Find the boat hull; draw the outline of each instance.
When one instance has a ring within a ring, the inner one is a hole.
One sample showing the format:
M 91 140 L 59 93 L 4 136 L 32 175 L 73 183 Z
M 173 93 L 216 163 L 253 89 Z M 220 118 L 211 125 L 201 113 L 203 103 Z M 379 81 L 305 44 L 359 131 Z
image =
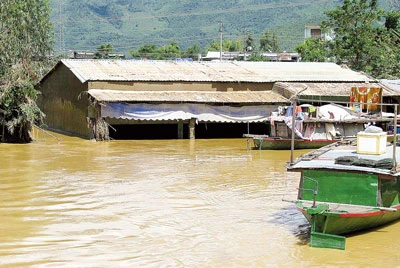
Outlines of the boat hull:
M 274 138 L 268 137 L 262 138 L 253 138 L 254 149 L 265 150 L 291 150 L 291 139 Z M 322 147 L 334 143 L 340 140 L 312 140 L 298 139 L 294 139 L 294 149 L 317 149 Z
M 323 212 L 315 214 L 309 212 L 308 208 L 302 207 L 299 202 L 296 206 L 299 211 L 305 216 L 312 226 L 313 231 L 326 234 L 341 235 L 377 227 L 396 221 L 400 219 L 400 206 L 392 207 L 391 210 L 382 210 L 378 208 L 355 212 Z

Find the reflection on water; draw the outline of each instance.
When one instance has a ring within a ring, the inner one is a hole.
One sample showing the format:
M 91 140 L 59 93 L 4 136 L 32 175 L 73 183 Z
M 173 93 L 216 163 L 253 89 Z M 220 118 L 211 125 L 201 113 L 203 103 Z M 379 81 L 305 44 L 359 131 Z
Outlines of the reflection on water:
M 0 267 L 234 267 L 289 267 L 342 266 L 351 267 L 374 266 L 396 266 L 400 260 L 399 250 L 400 244 L 396 238 L 400 231 L 400 224 L 395 224 L 366 233 L 348 237 L 346 251 L 309 248 L 309 225 L 292 204 L 281 200 L 295 198 L 298 179 L 297 173 L 286 173 L 284 166 L 290 157 L 288 151 L 248 151 L 246 139 L 206 140 L 121 141 L 97 142 L 57 135 L 59 141 L 53 138 L 40 138 L 32 144 L 20 145 L 0 144 L 2 159 L 0 163 Z

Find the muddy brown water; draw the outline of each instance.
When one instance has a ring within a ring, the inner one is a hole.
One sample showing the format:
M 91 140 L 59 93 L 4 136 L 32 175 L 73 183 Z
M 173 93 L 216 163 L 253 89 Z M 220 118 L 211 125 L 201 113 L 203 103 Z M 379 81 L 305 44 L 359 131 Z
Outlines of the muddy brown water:
M 248 150 L 246 139 L 174 140 L 157 140 L 96 142 L 54 134 L 56 138 L 42 134 L 31 145 L 0 144 L 0 267 L 394 267 L 400 265 L 400 222 L 348 237 L 345 251 L 313 248 L 309 247 L 309 225 L 292 204 L 281 200 L 295 198 L 298 179 L 297 173 L 287 173 L 284 167 L 290 156 L 289 151 L 268 151 Z

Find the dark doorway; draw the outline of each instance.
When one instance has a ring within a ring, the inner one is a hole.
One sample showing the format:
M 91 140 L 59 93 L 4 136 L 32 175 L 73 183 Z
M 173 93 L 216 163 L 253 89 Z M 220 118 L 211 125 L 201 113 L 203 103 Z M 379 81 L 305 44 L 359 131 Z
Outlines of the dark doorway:
M 133 124 L 131 125 L 113 125 L 110 129 L 110 135 L 111 139 L 122 140 L 141 140 L 164 139 L 178 139 L 178 124 Z M 198 139 L 232 138 L 242 138 L 244 134 L 265 134 L 269 133 L 269 124 L 263 123 L 250 123 L 249 125 L 246 123 L 200 123 L 195 125 L 195 138 Z M 189 139 L 189 129 L 188 124 L 184 124 L 183 129 L 183 139 Z
M 110 129 L 110 135 L 111 139 L 122 140 L 141 140 L 164 139 L 178 139 L 178 124 L 133 124 L 131 125 L 115 125 L 111 126 L 116 130 Z M 188 137 L 188 129 L 186 124 L 183 129 L 184 132 L 183 135 L 184 138 Z
M 196 139 L 221 138 L 242 138 L 244 134 L 267 134 L 268 129 L 268 125 L 264 123 L 250 123 L 249 125 L 246 123 L 201 123 L 196 126 Z

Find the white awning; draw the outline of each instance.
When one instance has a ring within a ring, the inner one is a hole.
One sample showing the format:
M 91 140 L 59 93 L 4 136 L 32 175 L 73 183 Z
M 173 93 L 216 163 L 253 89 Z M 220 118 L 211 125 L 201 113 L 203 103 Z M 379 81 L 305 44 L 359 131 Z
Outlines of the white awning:
M 152 121 L 161 120 L 188 120 L 194 117 L 199 122 L 221 122 L 232 123 L 255 122 L 260 122 L 267 121 L 272 110 L 276 108 L 275 106 L 267 105 L 234 107 L 230 106 L 214 106 L 203 104 L 193 104 L 189 103 L 179 104 L 147 104 L 141 103 L 137 104 L 127 103 L 107 103 L 101 107 L 102 117 L 107 117 L 111 118 L 135 120 L 148 120 Z

